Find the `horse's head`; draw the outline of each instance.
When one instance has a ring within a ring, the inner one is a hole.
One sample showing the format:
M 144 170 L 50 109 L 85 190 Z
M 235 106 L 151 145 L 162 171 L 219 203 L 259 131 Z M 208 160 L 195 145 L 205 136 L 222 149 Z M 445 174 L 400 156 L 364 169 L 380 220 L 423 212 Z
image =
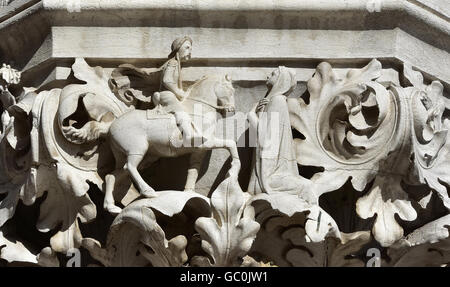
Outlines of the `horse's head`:
M 187 90 L 189 95 L 186 99 L 188 103 L 191 102 L 190 104 L 200 103 L 216 110 L 216 111 L 233 112 L 235 111 L 234 89 L 232 85 L 231 77 L 227 75 L 218 77 L 216 76 L 209 77 L 205 77 L 198 81 Z
M 215 93 L 217 97 L 217 102 L 219 107 L 221 107 L 224 111 L 229 112 L 234 112 L 235 110 L 235 106 L 234 91 L 235 91 L 232 85 L 232 80 L 230 76 L 226 75 L 218 82 L 215 88 Z

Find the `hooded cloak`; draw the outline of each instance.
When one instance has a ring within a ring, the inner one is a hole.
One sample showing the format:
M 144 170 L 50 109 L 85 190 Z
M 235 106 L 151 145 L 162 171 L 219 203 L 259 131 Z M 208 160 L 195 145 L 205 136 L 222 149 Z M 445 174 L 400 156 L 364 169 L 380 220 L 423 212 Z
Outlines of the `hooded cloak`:
M 302 192 L 308 180 L 299 175 L 295 153 L 293 146 L 293 139 L 290 122 L 287 101 L 287 97 L 292 91 L 296 85 L 295 74 L 294 70 L 283 67 L 279 67 L 279 74 L 276 81 L 266 97 L 269 101 L 263 110 L 258 113 L 258 119 L 256 128 L 257 138 L 257 143 L 253 159 L 252 172 L 248 188 L 248 192 L 252 194 L 264 193 L 285 192 L 296 194 Z

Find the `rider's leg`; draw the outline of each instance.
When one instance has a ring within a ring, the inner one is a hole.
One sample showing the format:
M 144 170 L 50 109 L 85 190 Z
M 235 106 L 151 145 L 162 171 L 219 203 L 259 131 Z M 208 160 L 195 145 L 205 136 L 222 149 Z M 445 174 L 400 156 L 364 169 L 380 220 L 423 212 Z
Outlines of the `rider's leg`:
M 183 146 L 186 147 L 190 147 L 191 145 L 193 134 L 192 123 L 190 117 L 185 112 L 181 111 L 182 112 L 176 112 L 174 113 L 176 121 L 176 122 L 179 127 L 183 137 Z

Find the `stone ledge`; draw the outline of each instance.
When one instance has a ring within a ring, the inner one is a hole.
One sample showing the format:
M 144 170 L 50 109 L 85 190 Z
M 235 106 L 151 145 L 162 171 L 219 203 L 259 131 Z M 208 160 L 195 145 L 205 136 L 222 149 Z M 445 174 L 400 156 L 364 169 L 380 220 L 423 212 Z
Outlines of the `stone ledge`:
M 77 57 L 106 61 L 115 66 L 123 62 L 145 62 L 145 65 L 158 66 L 166 58 L 171 39 L 181 34 L 191 35 L 196 43 L 191 65 L 205 67 L 212 61 L 218 66 L 237 67 L 245 63 L 256 67 L 272 67 L 269 55 L 279 54 L 272 61 L 281 62 L 288 66 L 306 67 L 317 64 L 322 61 L 349 63 L 361 62 L 361 66 L 374 57 L 387 60 L 395 65 L 406 62 L 416 67 L 430 78 L 441 80 L 448 89 L 450 85 L 450 58 L 449 54 L 411 36 L 400 29 L 371 31 L 344 31 L 286 30 L 280 38 L 276 30 L 259 29 L 239 30 L 212 28 L 199 30 L 194 28 L 132 27 L 53 27 L 51 33 L 28 63 L 24 70 L 29 70 L 47 60 L 61 61 Z M 210 37 L 215 37 L 215 41 L 209 41 Z M 239 46 L 239 51 L 232 47 Z M 426 57 L 419 56 L 426 53 Z M 439 67 L 436 63 L 442 63 Z
M 275 3 L 271 0 L 249 1 L 239 1 L 235 0 L 220 2 L 212 0 L 197 1 L 191 0 L 184 0 L 166 1 L 162 0 L 150 1 L 141 0 L 121 1 L 111 1 L 89 0 L 67 2 L 63 0 L 20 0 L 3 9 L 0 13 L 0 27 L 8 24 L 8 19 L 21 12 L 24 8 L 40 2 L 43 10 L 51 13 L 50 22 L 61 24 L 60 20 L 72 23 L 74 19 L 79 25 L 97 23 L 99 27 L 98 19 L 84 18 L 83 15 L 93 11 L 103 16 L 114 16 L 116 21 L 127 17 L 127 12 L 139 10 L 143 13 L 133 13 L 133 18 L 142 23 L 150 20 L 149 13 L 157 14 L 163 12 L 190 12 L 200 16 L 204 12 L 208 13 L 221 12 L 223 16 L 228 12 L 234 13 L 239 12 L 246 12 L 250 17 L 255 16 L 254 12 L 258 12 L 257 16 L 275 18 L 280 15 L 286 16 L 294 14 L 301 18 L 320 18 L 319 20 L 327 20 L 319 22 L 323 29 L 334 29 L 349 28 L 344 26 L 352 25 L 356 29 L 373 26 L 374 19 L 389 20 L 385 22 L 379 22 L 375 25 L 394 27 L 409 23 L 402 17 L 385 17 L 400 13 L 413 18 L 417 21 L 444 34 L 450 35 L 449 14 L 448 7 L 443 4 L 439 4 L 434 0 L 410 0 L 406 1 L 396 0 L 358 0 L 342 1 L 338 0 L 320 1 L 309 0 L 303 1 L 282 0 Z M 62 12 L 73 12 L 76 17 L 61 19 L 57 15 Z M 351 12 L 353 17 L 351 23 L 343 23 L 342 15 Z M 192 23 L 203 25 L 207 24 L 208 20 L 198 19 Z M 275 28 L 280 24 L 278 20 L 267 24 Z M 104 26 L 110 25 L 109 20 L 104 22 Z M 301 26 L 308 26 L 308 23 L 300 23 Z M 246 24 L 252 25 L 251 21 Z

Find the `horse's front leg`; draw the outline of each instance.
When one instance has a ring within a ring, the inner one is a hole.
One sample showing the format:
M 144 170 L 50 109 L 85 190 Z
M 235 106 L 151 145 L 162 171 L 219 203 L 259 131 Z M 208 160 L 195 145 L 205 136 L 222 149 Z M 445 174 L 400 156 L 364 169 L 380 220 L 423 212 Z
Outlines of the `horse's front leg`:
M 203 160 L 206 154 L 205 150 L 194 151 L 190 156 L 190 160 L 185 187 L 185 191 L 195 191 L 195 186 Z
M 203 146 L 208 149 L 224 148 L 228 150 L 229 151 L 232 158 L 231 167 L 228 173 L 231 176 L 238 176 L 241 167 L 241 163 L 239 157 L 236 142 L 232 140 L 226 139 L 219 139 L 215 138 L 210 140 L 203 144 Z

